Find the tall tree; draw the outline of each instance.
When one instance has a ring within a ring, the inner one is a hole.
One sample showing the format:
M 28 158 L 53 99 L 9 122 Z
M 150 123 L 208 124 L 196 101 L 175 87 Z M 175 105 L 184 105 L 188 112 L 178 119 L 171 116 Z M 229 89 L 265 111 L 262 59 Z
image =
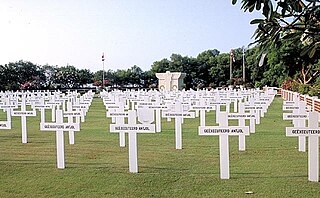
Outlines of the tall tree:
M 211 87 L 223 86 L 227 85 L 229 79 L 229 75 L 230 67 L 229 68 L 230 57 L 229 53 L 223 53 L 218 55 L 217 55 L 215 59 L 216 59 L 213 65 L 210 70 L 210 73 L 212 77 Z
M 214 80 L 213 76 L 210 73 L 211 68 L 217 65 L 217 61 L 216 57 L 218 56 L 220 52 L 218 50 L 214 49 L 215 50 L 207 50 L 203 52 L 200 53 L 197 57 L 198 65 L 197 72 L 196 76 L 200 79 L 201 79 L 203 86 L 208 87 Z
M 132 67 L 128 69 L 128 74 L 130 77 L 130 83 L 135 87 L 141 87 L 142 83 L 142 78 L 143 70 L 139 67 L 136 65 L 132 66 Z
M 58 68 L 57 69 L 54 75 L 54 82 L 57 86 L 59 88 L 79 88 L 80 84 L 79 80 L 80 80 L 79 74 L 77 69 L 73 66 L 67 65 L 69 66 L 66 66 Z
M 155 61 L 151 66 L 151 72 L 155 74 L 156 73 L 163 73 L 167 71 L 170 71 L 171 67 L 170 69 L 170 61 L 167 59 L 165 58 L 159 61 Z
M 78 69 L 79 81 L 79 85 L 83 87 L 83 85 L 87 84 L 92 83 L 93 73 L 89 71 L 91 70 L 88 69 L 80 69 L 79 71 Z
M 244 11 L 252 12 L 256 10 L 260 11 L 262 7 L 263 19 L 255 19 L 250 22 L 253 24 L 258 24 L 258 27 L 254 35 L 257 43 L 265 50 L 272 45 L 280 46 L 284 42 L 288 41 L 293 42 L 296 44 L 300 43 L 303 44 L 303 49 L 300 55 L 308 54 L 310 58 L 314 58 L 320 48 L 320 0 L 283 0 L 279 1 L 267 0 L 242 0 L 241 4 Z M 234 5 L 238 0 L 232 0 Z
M 315 80 L 320 74 L 319 62 L 320 54 L 320 0 L 283 0 L 279 1 L 267 0 L 242 0 L 242 9 L 250 12 L 262 9 L 263 19 L 255 19 L 251 21 L 251 24 L 257 24 L 258 26 L 255 32 L 254 37 L 262 53 L 270 53 L 268 62 L 274 62 L 275 57 L 273 49 L 281 50 L 286 49 L 291 45 L 298 50 L 291 51 L 287 57 L 291 60 L 295 60 L 290 66 L 298 67 L 300 73 L 297 74 L 295 80 L 302 84 L 307 84 Z M 273 75 L 275 71 L 274 69 L 285 63 L 280 58 L 268 73 L 267 76 Z M 234 5 L 238 0 L 232 0 Z M 295 70 L 290 68 L 290 71 Z M 282 65 L 281 68 L 285 68 Z

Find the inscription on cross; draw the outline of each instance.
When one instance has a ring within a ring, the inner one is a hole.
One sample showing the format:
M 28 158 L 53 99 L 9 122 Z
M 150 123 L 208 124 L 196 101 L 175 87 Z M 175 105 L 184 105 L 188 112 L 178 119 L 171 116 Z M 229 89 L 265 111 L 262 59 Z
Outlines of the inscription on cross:
M 137 173 L 138 171 L 137 148 L 137 133 L 155 133 L 155 125 L 151 124 L 154 120 L 153 116 L 147 116 L 143 118 L 138 119 L 144 123 L 140 124 L 136 124 L 136 120 L 137 116 L 136 110 L 129 110 L 128 113 L 128 124 L 110 124 L 110 132 L 115 132 L 117 133 L 125 131 L 128 135 L 129 143 L 129 172 L 133 173 Z
M 26 118 L 29 116 L 36 116 L 36 111 L 27 111 L 26 108 L 26 95 L 22 95 L 21 102 L 21 110 L 19 111 L 13 111 L 11 112 L 12 116 L 17 116 L 21 117 L 21 121 L 22 137 L 22 143 L 27 143 L 27 122 Z
M 60 169 L 64 169 L 65 167 L 65 162 L 64 143 L 64 136 L 63 132 L 66 131 L 80 131 L 80 124 L 78 123 L 63 123 L 63 111 L 59 109 L 57 109 L 55 114 L 56 116 L 56 122 L 54 123 L 40 123 L 40 130 L 43 131 L 55 131 L 56 133 L 56 141 L 57 161 L 57 168 Z
M 307 136 L 308 138 L 308 180 L 311 181 L 318 182 L 319 180 L 319 143 L 320 129 L 318 125 L 319 113 L 317 112 L 309 112 L 308 121 L 308 127 L 286 127 L 286 136 L 290 136 L 288 137 L 295 136 Z
M 220 160 L 220 178 L 223 179 L 229 179 L 230 177 L 229 162 L 229 136 L 232 135 L 249 135 L 249 127 L 247 126 L 228 126 L 227 112 L 222 112 L 220 113 L 219 122 L 219 126 L 199 126 L 199 135 L 212 136 L 219 136 L 219 140 Z

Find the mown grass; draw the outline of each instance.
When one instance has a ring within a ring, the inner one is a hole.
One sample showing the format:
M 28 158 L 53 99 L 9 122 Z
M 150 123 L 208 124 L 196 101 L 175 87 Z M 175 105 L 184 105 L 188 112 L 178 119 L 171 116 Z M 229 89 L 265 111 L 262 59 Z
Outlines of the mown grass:
M 193 119 L 185 119 L 183 126 L 183 150 L 175 150 L 174 129 L 174 120 L 168 122 L 163 118 L 162 123 L 163 132 L 155 134 L 138 134 L 138 154 L 139 174 L 133 174 L 128 172 L 128 148 L 119 148 L 118 135 L 109 133 L 110 118 L 105 118 L 105 109 L 100 99 L 95 98 L 86 118 L 86 122 L 81 124 L 81 131 L 76 133 L 75 140 L 75 145 L 69 145 L 67 133 L 65 133 L 65 150 L 66 170 L 57 170 L 56 165 L 55 132 L 39 132 L 39 117 L 28 117 L 28 144 L 21 144 L 20 118 L 13 116 L 13 130 L 0 130 L 0 197 L 249 197 L 320 197 L 320 185 L 316 182 L 309 182 L 307 172 L 307 153 L 297 152 L 297 138 L 285 137 L 285 126 L 291 126 L 290 122 L 282 120 L 282 100 L 277 97 L 270 107 L 267 114 L 261 120 L 261 124 L 256 126 L 256 133 L 246 138 L 246 151 L 238 152 L 238 137 L 230 137 L 230 180 L 221 180 L 219 172 L 219 152 L 218 137 L 198 136 L 198 130 L 199 118 Z M 215 122 L 214 113 L 207 113 L 207 126 Z M 246 195 L 246 191 L 253 191 L 252 195 Z

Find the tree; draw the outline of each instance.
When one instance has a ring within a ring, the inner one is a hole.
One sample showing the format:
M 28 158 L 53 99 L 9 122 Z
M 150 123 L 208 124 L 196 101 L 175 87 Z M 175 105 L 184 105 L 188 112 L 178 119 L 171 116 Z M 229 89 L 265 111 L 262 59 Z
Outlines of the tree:
M 53 83 L 54 85 L 54 74 L 56 73 L 58 66 L 53 66 L 46 64 L 41 67 L 41 72 L 44 74 L 45 78 L 45 88 L 49 89 L 53 89 L 54 88 Z
M 299 72 L 294 74 L 295 78 L 294 80 L 304 86 L 305 85 L 315 81 L 320 74 L 319 60 L 320 56 L 320 0 L 283 0 L 275 2 L 271 0 L 242 0 L 242 10 L 251 12 L 262 8 L 263 19 L 255 19 L 251 21 L 251 24 L 257 24 L 258 26 L 254 34 L 255 41 L 258 45 L 260 50 L 260 55 L 268 52 L 268 64 L 272 63 L 269 70 L 265 72 L 263 81 L 266 82 L 269 80 L 274 81 L 270 84 L 279 84 L 279 81 L 284 79 L 289 72 L 291 76 L 297 69 Z M 279 51 L 284 50 L 289 53 L 280 59 L 274 49 Z M 238 0 L 232 0 L 234 5 Z M 292 70 L 292 66 L 297 67 Z M 288 59 L 284 61 L 283 59 Z
M 229 53 L 223 53 L 218 55 L 214 58 L 216 59 L 210 70 L 210 73 L 212 77 L 211 87 L 222 86 L 227 85 L 227 83 L 229 79 L 229 75 L 230 67 L 229 68 L 230 57 Z
M 128 69 L 129 81 L 135 88 L 135 86 L 137 87 L 141 87 L 142 83 L 142 76 L 143 72 L 141 68 L 136 65 L 132 66 L 132 67 Z
M 212 83 L 214 80 L 213 76 L 210 73 L 211 68 L 217 65 L 217 61 L 216 57 L 218 56 L 220 52 L 218 50 L 214 49 L 215 50 L 207 50 L 198 54 L 197 58 L 198 64 L 197 75 L 196 73 L 197 78 L 199 78 L 204 87 L 209 87 L 210 83 L 213 85 Z
M 256 47 L 246 50 L 245 55 L 245 61 L 246 75 L 246 83 L 249 84 L 255 85 L 256 87 L 260 87 L 261 85 L 261 81 L 263 77 L 263 74 L 266 70 L 264 65 L 260 66 L 259 65 L 259 58 L 258 60 L 259 51 L 258 47 Z
M 28 61 L 25 61 L 21 60 L 17 62 L 11 62 L 8 64 L 6 64 L 0 68 L 2 74 L 6 74 L 1 76 L 1 89 L 4 90 L 8 90 L 29 89 L 42 89 L 45 85 L 45 77 L 41 70 L 40 66 L 34 64 Z
M 6 90 L 5 86 L 6 82 L 6 78 L 4 77 L 7 75 L 0 75 L 0 90 L 2 91 Z M 1 65 L 0 66 L 0 72 L 1 74 L 5 74 L 5 67 Z
M 155 61 L 151 66 L 151 72 L 153 72 L 155 76 L 155 73 L 161 73 L 165 73 L 166 71 L 170 71 L 171 67 L 170 69 L 170 61 L 167 59 L 165 58 L 159 61 Z
M 310 58 L 315 58 L 320 48 L 320 0 L 283 0 L 274 2 L 273 0 L 242 0 L 242 10 L 251 12 L 255 10 L 260 11 L 262 7 L 262 13 L 265 19 L 255 19 L 251 21 L 251 24 L 257 24 L 258 27 L 254 35 L 256 43 L 260 44 L 262 49 L 267 50 L 272 45 L 278 46 L 288 41 L 297 44 L 301 43 L 303 46 L 303 50 L 301 51 L 301 55 L 308 54 Z M 234 5 L 238 0 L 232 0 Z
M 57 69 L 53 76 L 54 82 L 57 86 L 57 88 L 79 88 L 80 86 L 80 77 L 77 69 L 73 66 L 66 66 L 58 68 Z
M 155 88 L 157 84 L 157 80 L 158 80 L 155 75 L 150 69 L 149 71 L 147 71 L 143 72 L 142 77 L 141 75 L 142 85 L 144 88 Z
M 114 73 L 113 71 L 109 69 L 108 71 L 104 71 L 104 78 L 105 76 L 104 81 L 105 81 L 104 84 L 106 86 L 111 86 L 117 84 L 117 82 L 115 78 Z M 102 86 L 103 70 L 100 70 L 98 71 L 92 75 L 92 80 L 94 85 L 97 86 Z
M 80 69 L 79 71 L 78 69 L 79 81 L 79 85 L 82 86 L 86 84 L 92 83 L 92 81 L 93 73 L 89 71 L 91 70 L 85 69 Z

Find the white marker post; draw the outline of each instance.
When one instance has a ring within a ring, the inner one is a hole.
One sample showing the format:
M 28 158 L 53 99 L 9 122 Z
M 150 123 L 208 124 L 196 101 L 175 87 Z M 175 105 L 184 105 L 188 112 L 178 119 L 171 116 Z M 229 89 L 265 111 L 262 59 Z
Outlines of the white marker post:
M 40 111 L 40 122 L 45 122 L 45 110 L 48 109 L 52 109 L 52 105 L 45 104 L 44 98 L 42 98 L 40 102 L 40 104 L 36 104 L 34 105 L 34 109 L 39 109 Z
M 219 117 L 221 110 L 220 112 L 221 108 L 222 105 L 227 106 L 227 103 L 225 102 L 215 101 L 217 102 L 211 102 L 210 105 L 214 105 L 214 108 L 216 111 L 215 115 L 216 113 L 216 122 L 218 125 L 219 121 Z
M 114 132 L 118 133 L 124 131 L 128 133 L 129 141 L 129 172 L 133 173 L 137 173 L 138 171 L 137 149 L 137 133 L 155 133 L 155 125 L 153 124 L 145 124 L 147 123 L 141 124 L 136 124 L 136 116 L 137 118 L 136 110 L 129 110 L 128 113 L 128 124 L 119 124 L 121 125 L 115 124 L 110 124 L 110 132 Z
M 11 112 L 12 116 L 20 116 L 21 118 L 22 136 L 22 143 L 27 143 L 27 126 L 26 117 L 29 116 L 36 116 L 36 111 L 27 111 L 26 108 L 26 97 L 24 94 L 22 97 L 21 108 L 21 110 L 19 111 L 13 111 Z
M 73 111 L 72 108 L 73 110 L 72 106 L 72 102 L 68 101 L 70 102 L 67 102 L 67 111 L 65 111 L 63 112 L 63 116 L 68 118 L 68 124 L 70 124 L 74 123 L 74 116 L 76 118 L 76 122 L 75 123 L 80 124 L 80 117 L 82 116 L 83 112 L 81 111 Z M 69 133 L 69 144 L 73 145 L 75 142 L 74 134 L 74 130 L 70 130 Z
M 176 149 L 182 149 L 182 119 L 185 118 L 195 118 L 195 113 L 193 112 L 183 112 L 181 103 L 177 102 L 175 105 L 175 111 L 171 112 L 162 112 L 162 117 L 167 118 L 175 118 L 175 135 Z
M 214 109 L 213 106 L 205 105 L 193 105 L 195 106 L 191 106 L 191 110 L 194 110 L 199 111 L 200 109 L 200 126 L 204 126 L 206 125 L 205 112 L 209 110 L 213 110 Z
M 292 120 L 293 122 L 294 127 L 305 127 L 306 125 L 306 121 L 308 118 L 308 116 L 306 110 L 306 105 L 304 101 L 300 101 L 302 102 L 298 102 L 299 106 L 299 109 L 294 111 L 294 113 L 283 113 L 283 120 Z M 298 136 L 298 150 L 301 152 L 305 152 L 306 150 L 306 136 Z
M 141 102 L 136 105 L 137 110 L 138 109 L 143 109 L 143 108 L 155 110 L 156 118 L 156 132 L 161 132 L 161 110 L 167 110 L 168 108 L 168 107 L 164 105 L 160 105 L 160 102 L 153 103 L 149 102 L 145 103 L 147 102 Z
M 51 119 L 53 123 L 54 121 L 55 123 L 56 114 L 55 116 L 56 110 L 56 106 L 60 106 L 61 104 L 60 102 L 56 102 L 56 95 L 59 93 L 53 93 L 55 94 L 49 97 L 51 97 L 50 101 L 49 101 L 45 104 L 50 105 L 52 105 L 52 110 L 51 108 L 52 114 L 51 112 L 52 117 Z
M 85 117 L 88 106 L 86 105 L 72 105 L 72 108 L 76 110 L 77 111 L 81 111 L 82 112 L 81 115 L 81 122 L 85 122 Z
M 241 134 L 248 135 L 249 135 L 249 127 L 247 126 L 228 126 L 227 112 L 221 112 L 219 117 L 220 121 L 219 122 L 219 126 L 199 126 L 199 135 L 206 135 L 213 136 L 211 135 L 217 136 L 218 134 L 219 138 L 220 158 L 220 178 L 223 179 L 229 179 L 230 177 L 229 164 L 229 135 L 235 135 L 237 136 Z
M 4 105 L 0 105 L 0 109 L 2 109 L 6 111 L 7 115 L 7 120 L 5 121 L 0 121 L 0 129 L 11 129 L 11 123 L 12 121 L 11 117 L 12 109 L 14 109 L 18 107 L 15 105 L 6 105 L 2 104 Z M 8 103 L 10 103 L 9 101 L 8 99 Z
M 308 127 L 286 127 L 286 136 L 307 136 L 308 138 L 308 180 L 311 181 L 318 182 L 319 180 L 319 141 L 320 129 L 318 126 L 318 121 L 319 113 L 317 112 L 309 112 Z
M 40 123 L 40 130 L 43 131 L 55 131 L 56 133 L 56 139 L 57 159 L 57 168 L 61 169 L 65 169 L 64 144 L 64 136 L 63 132 L 66 131 L 79 131 L 80 129 L 80 124 L 78 123 L 63 123 L 63 111 L 59 109 L 57 109 L 55 114 L 56 116 L 56 123 Z
M 256 115 L 257 114 L 245 113 L 244 108 L 244 103 L 239 103 L 239 113 L 229 113 L 228 116 L 228 120 L 233 119 L 239 120 L 238 121 L 238 126 L 245 126 L 245 120 L 248 119 L 255 119 Z M 245 135 L 243 134 L 239 134 L 239 151 L 245 151 L 246 146 L 245 141 Z
M 118 107 L 120 108 L 116 108 L 116 111 L 112 111 L 108 110 L 106 114 L 107 117 L 115 118 L 115 124 L 119 125 L 123 125 L 125 123 L 123 119 L 128 117 L 128 112 L 125 112 L 124 109 L 124 104 L 122 103 L 120 103 Z M 122 131 L 117 133 L 119 133 L 119 143 L 120 147 L 125 147 L 125 133 L 126 132 Z
M 5 121 L 0 121 L 0 129 L 11 129 L 11 109 L 16 108 L 18 107 L 14 105 L 7 105 L 1 104 L 0 107 L 0 109 L 2 109 L 6 111 L 7 115 L 7 120 Z
M 254 118 L 250 119 L 250 130 L 252 128 L 253 130 L 249 131 L 252 133 L 255 133 L 255 129 L 255 124 L 260 124 L 260 114 L 261 116 L 260 112 L 263 108 L 260 106 L 245 105 L 245 110 L 250 110 L 250 114 L 254 114 L 257 116 L 253 119 Z

